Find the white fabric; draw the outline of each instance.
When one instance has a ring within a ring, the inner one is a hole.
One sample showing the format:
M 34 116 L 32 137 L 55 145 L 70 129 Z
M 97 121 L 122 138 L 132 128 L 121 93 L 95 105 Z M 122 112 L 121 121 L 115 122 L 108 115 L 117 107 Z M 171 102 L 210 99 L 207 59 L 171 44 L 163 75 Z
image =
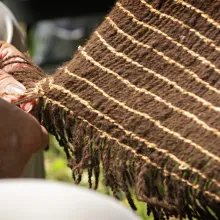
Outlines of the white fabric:
M 0 1 L 0 40 L 4 41 L 13 45 L 21 51 L 24 52 L 26 49 L 25 43 L 21 32 L 18 24 L 14 16 L 10 10 Z
M 43 180 L 19 179 L 21 180 L 6 180 L 0 181 L 0 213 L 1 219 L 8 220 L 82 220 L 138 220 L 139 218 L 132 210 L 124 206 L 117 200 L 94 191 L 68 184 Z

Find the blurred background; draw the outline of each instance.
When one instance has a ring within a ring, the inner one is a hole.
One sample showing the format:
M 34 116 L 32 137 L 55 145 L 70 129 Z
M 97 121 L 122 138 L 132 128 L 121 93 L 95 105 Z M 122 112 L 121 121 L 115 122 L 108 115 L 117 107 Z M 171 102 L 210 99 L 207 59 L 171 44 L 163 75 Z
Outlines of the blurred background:
M 34 62 L 49 74 L 53 73 L 63 62 L 70 60 L 77 48 L 85 42 L 93 31 L 103 20 L 105 16 L 111 9 L 114 4 L 114 0 L 82 0 L 78 1 L 70 0 L 55 1 L 43 0 L 3 0 L 2 2 L 11 10 L 17 20 L 22 30 L 22 33 L 27 47 Z M 73 183 L 71 171 L 67 166 L 67 162 L 62 147 L 60 147 L 53 136 L 50 136 L 50 150 L 44 153 L 44 171 L 43 178 Z M 137 204 L 138 212 L 142 219 L 152 220 L 152 217 L 146 216 L 146 204 L 139 202 Z M 107 194 L 111 194 L 110 190 L 104 186 L 102 177 L 101 179 L 98 191 Z M 88 188 L 86 172 L 80 185 L 82 185 Z M 122 194 L 121 199 L 124 204 L 128 205 Z

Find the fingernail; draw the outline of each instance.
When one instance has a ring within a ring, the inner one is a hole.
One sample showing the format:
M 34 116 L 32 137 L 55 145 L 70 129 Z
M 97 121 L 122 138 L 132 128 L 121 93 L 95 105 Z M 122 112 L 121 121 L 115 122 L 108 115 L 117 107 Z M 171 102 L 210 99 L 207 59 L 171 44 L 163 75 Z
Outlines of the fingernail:
M 10 94 L 17 95 L 19 96 L 24 95 L 24 94 L 26 90 L 24 86 L 22 85 L 17 84 L 15 85 L 10 85 L 6 86 L 5 91 L 5 93 Z
M 33 104 L 30 102 L 25 103 L 21 104 L 21 108 L 24 109 L 22 110 L 28 113 L 29 112 L 33 109 Z

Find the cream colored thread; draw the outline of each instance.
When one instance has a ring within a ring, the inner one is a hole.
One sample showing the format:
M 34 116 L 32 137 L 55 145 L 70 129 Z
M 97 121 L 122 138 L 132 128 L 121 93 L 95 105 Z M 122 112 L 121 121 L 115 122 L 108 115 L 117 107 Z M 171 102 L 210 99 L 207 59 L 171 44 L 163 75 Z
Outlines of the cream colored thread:
M 193 10 L 199 14 L 204 18 L 211 24 L 217 28 L 218 29 L 220 29 L 220 24 L 216 21 L 214 19 L 210 18 L 208 14 L 205 13 L 199 9 L 196 8 L 190 4 L 182 0 L 174 0 L 176 3 L 181 4 L 184 6 L 185 6 L 190 9 Z
M 175 86 L 173 87 L 177 89 L 181 92 L 181 93 L 186 94 L 195 99 L 199 102 L 203 103 L 204 105 L 217 112 L 220 112 L 220 108 L 215 106 L 211 103 L 205 100 L 193 93 L 187 91 L 178 85 L 176 82 L 172 81 L 165 77 L 145 67 L 137 62 L 134 61 L 128 57 L 124 54 L 122 53 L 116 52 L 114 53 L 118 55 L 116 56 L 119 56 L 123 58 L 128 62 L 133 63 L 131 64 L 135 65 L 140 68 L 146 72 L 150 73 L 157 77 L 158 78 L 164 81 L 169 85 Z M 108 49 L 110 48 L 110 44 L 107 48 Z M 106 42 L 105 47 L 107 44 Z
M 150 92 L 145 89 L 136 87 L 136 86 L 132 84 L 127 80 L 126 80 L 113 71 L 107 68 L 105 68 L 105 71 L 114 75 L 115 76 L 126 85 L 131 88 L 132 88 L 137 91 L 154 97 L 154 99 L 161 103 L 163 103 L 174 110 L 175 111 L 181 114 L 186 116 L 186 117 L 190 118 L 195 122 L 200 125 L 202 125 L 203 128 L 212 132 L 216 135 L 220 137 L 220 133 L 217 129 L 209 127 L 208 125 L 199 119 L 194 115 L 188 112 L 178 108 L 179 107 L 174 106 L 170 103 L 158 96 L 153 93 Z M 117 55 L 118 55 L 114 48 L 109 45 L 108 44 L 98 32 L 95 32 L 99 38 L 102 42 L 107 48 L 109 50 L 113 53 Z M 128 60 L 124 57 L 123 58 L 127 60 L 126 61 Z M 103 69 L 103 66 L 100 67 Z M 81 50 L 85 51 L 84 49 Z
M 189 69 L 188 69 L 183 65 L 167 56 L 162 52 L 159 51 L 155 49 L 151 46 L 147 44 L 140 42 L 130 35 L 126 33 L 121 29 L 117 26 L 117 25 L 110 17 L 106 17 L 106 19 L 112 26 L 116 31 L 124 36 L 132 42 L 132 43 L 145 48 L 150 49 L 159 56 L 160 56 L 170 64 L 173 64 L 182 69 L 185 73 L 189 73 L 192 77 L 196 79 L 197 82 L 198 82 L 202 81 L 202 85 L 204 81 L 199 78 L 194 72 Z M 215 72 L 216 71 L 219 75 L 220 74 L 220 70 L 216 68 Z M 199 80 L 197 80 L 198 77 Z M 206 83 L 207 84 L 209 85 L 210 84 Z
M 186 73 L 187 73 L 191 76 L 199 83 L 203 84 L 206 88 L 214 91 L 215 92 L 220 94 L 220 90 L 217 89 L 211 86 L 206 82 L 205 82 L 201 79 L 192 71 L 188 69 L 187 69 L 181 64 L 175 61 L 164 55 L 164 53 L 160 52 L 157 50 L 146 44 L 141 43 L 131 36 L 127 34 L 117 27 L 117 26 L 109 17 L 105 18 L 108 20 L 113 27 L 114 28 L 116 29 L 118 33 L 120 33 L 128 38 L 133 43 L 138 45 L 139 46 L 146 47 L 144 48 L 150 49 L 158 55 L 160 56 L 169 63 L 172 64 L 174 64 L 180 68 Z M 104 38 L 96 31 L 95 33 L 99 38 L 102 42 L 110 51 L 118 56 L 122 57 L 128 62 L 129 59 L 132 64 L 136 63 L 143 67 L 142 65 L 137 62 L 136 62 L 123 53 L 119 52 L 116 51 L 112 46 L 108 44 Z
M 140 137 L 131 131 L 127 130 L 121 125 L 119 124 L 114 120 L 110 117 L 103 113 L 99 111 L 94 109 L 89 103 L 89 102 L 79 97 L 78 95 L 74 94 L 70 91 L 61 86 L 56 85 L 51 83 L 50 88 L 54 88 L 54 87 L 58 90 L 70 95 L 73 98 L 78 101 L 89 109 L 97 114 L 101 117 L 103 117 L 107 120 L 115 125 L 120 129 L 127 135 L 130 135 L 130 137 L 139 141 L 143 143 L 149 148 L 155 149 L 156 151 L 161 152 L 166 156 L 169 157 L 180 165 L 179 168 L 181 170 L 186 170 L 186 169 L 190 170 L 195 173 L 196 173 L 204 179 L 206 180 L 207 178 L 205 175 L 195 168 L 192 167 L 187 163 L 186 162 L 179 159 L 173 154 L 171 153 L 167 150 L 158 148 L 156 144 L 150 142 L 145 139 Z M 63 70 L 69 75 L 79 79 L 74 75 L 66 68 Z M 210 180 L 217 185 L 219 187 L 220 187 L 220 183 L 218 183 L 218 181 L 214 179 Z
M 71 73 L 73 77 L 74 76 L 78 79 L 85 82 L 93 88 L 100 92 L 101 94 L 110 100 L 116 103 L 123 108 L 135 114 L 143 117 L 155 124 L 155 125 L 165 132 L 170 134 L 181 140 L 185 143 L 190 144 L 207 156 L 208 156 L 219 162 L 220 162 L 220 158 L 204 149 L 200 146 L 196 144 L 190 140 L 183 137 L 179 134 L 167 128 L 160 124 L 160 121 L 155 120 L 152 118 L 147 114 L 133 109 L 129 107 L 123 103 L 110 96 L 92 82 L 73 73 Z
M 94 125 L 89 122 L 82 117 L 78 116 L 76 116 L 90 126 L 97 130 L 98 132 L 102 134 L 101 137 L 106 137 L 106 138 L 114 141 L 120 146 L 130 151 L 134 156 L 138 157 L 143 160 L 160 170 L 166 175 L 164 176 L 171 176 L 180 181 L 186 184 L 192 188 L 196 190 L 200 190 L 200 186 L 197 184 L 198 185 L 193 184 L 186 180 L 179 177 L 176 173 L 170 172 L 163 168 L 159 166 L 155 163 L 150 161 L 149 157 L 136 153 L 136 151 L 129 146 L 124 144 L 120 143 L 118 139 L 111 136 L 105 132 L 106 131 L 101 130 Z M 70 112 L 70 114 L 74 114 L 72 110 L 68 109 L 67 107 L 63 105 L 59 102 L 51 99 L 46 96 L 44 96 L 45 99 L 53 104 L 55 104 L 61 107 L 66 111 Z M 203 191 L 203 193 L 213 198 L 217 201 L 220 201 L 220 197 L 208 191 Z
M 220 47 L 214 44 L 213 40 L 210 39 L 206 37 L 201 34 L 196 30 L 192 28 L 180 20 L 169 15 L 161 12 L 157 10 L 150 5 L 145 2 L 144 0 L 140 0 L 140 2 L 146 6 L 150 11 L 160 16 L 160 17 L 164 17 L 169 19 L 179 24 L 183 27 L 187 29 L 191 32 L 192 32 L 201 39 L 204 43 L 209 44 L 209 46 L 210 46 L 219 52 L 220 52 Z
M 124 12 L 129 16 L 131 17 L 133 22 L 137 23 L 137 24 L 149 29 L 150 30 L 163 36 L 177 46 L 181 48 L 188 53 L 194 57 L 199 60 L 204 64 L 206 64 L 213 68 L 214 69 L 216 69 L 216 66 L 209 61 L 204 57 L 201 56 L 197 53 L 196 53 L 180 43 L 176 41 L 171 37 L 169 36 L 165 33 L 156 28 L 138 20 L 131 12 L 126 9 L 118 2 L 116 5 Z

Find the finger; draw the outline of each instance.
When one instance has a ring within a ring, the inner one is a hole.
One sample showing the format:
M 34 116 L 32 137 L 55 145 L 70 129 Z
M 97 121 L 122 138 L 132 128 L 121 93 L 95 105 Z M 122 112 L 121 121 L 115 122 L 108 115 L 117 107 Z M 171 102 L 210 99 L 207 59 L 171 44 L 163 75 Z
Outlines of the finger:
M 0 41 L 0 59 L 3 59 L 7 57 L 15 55 L 22 56 L 23 56 L 21 52 L 14 47 L 14 46 L 3 41 Z
M 9 95 L 3 95 L 1 98 L 10 103 L 12 103 L 18 100 L 18 97 L 17 96 Z
M 9 95 L 15 95 L 20 96 L 25 94 L 26 89 L 20 82 L 16 81 L 13 77 L 2 70 L 0 70 L 0 94 L 4 94 L 5 93 Z
M 34 108 L 36 104 L 36 102 L 34 99 L 33 101 L 22 103 L 20 106 L 22 110 L 28 113 L 32 111 Z
M 24 97 L 26 90 L 26 89 L 21 83 L 17 81 L 10 75 L 6 73 L 2 70 L 0 70 L 0 96 L 7 101 L 11 103 L 20 99 Z M 33 110 L 36 105 L 36 100 L 32 100 L 32 101 L 24 103 L 20 105 L 21 109 L 26 112 L 31 112 L 29 111 Z
M 21 66 L 24 67 L 28 65 L 26 64 L 17 63 L 20 62 L 20 61 L 22 62 L 25 60 L 20 57 L 24 57 L 22 53 L 15 48 L 15 47 L 10 44 L 0 41 L 0 60 L 3 60 L 12 56 L 13 56 L 13 58 L 10 59 L 6 62 L 9 62 L 13 61 L 13 64 L 10 64 L 3 67 L 2 69 L 7 72 L 11 71 Z M 18 57 L 14 57 L 15 56 L 20 56 Z M 16 62 L 17 60 L 18 62 Z
M 9 62 L 13 62 L 11 63 L 6 65 L 1 69 L 3 70 L 7 72 L 8 72 L 12 71 L 21 67 L 24 68 L 24 67 L 28 67 L 28 65 L 25 60 L 20 57 L 14 57 L 12 58 L 5 63 Z
M 3 88 L 2 88 L 4 93 L 11 95 L 15 95 L 20 96 L 24 95 L 26 90 L 24 86 L 15 80 L 13 79 L 7 79 L 9 80 L 4 80 L 6 81 L 1 83 L 3 83 L 2 87 L 5 83 L 6 86 Z

